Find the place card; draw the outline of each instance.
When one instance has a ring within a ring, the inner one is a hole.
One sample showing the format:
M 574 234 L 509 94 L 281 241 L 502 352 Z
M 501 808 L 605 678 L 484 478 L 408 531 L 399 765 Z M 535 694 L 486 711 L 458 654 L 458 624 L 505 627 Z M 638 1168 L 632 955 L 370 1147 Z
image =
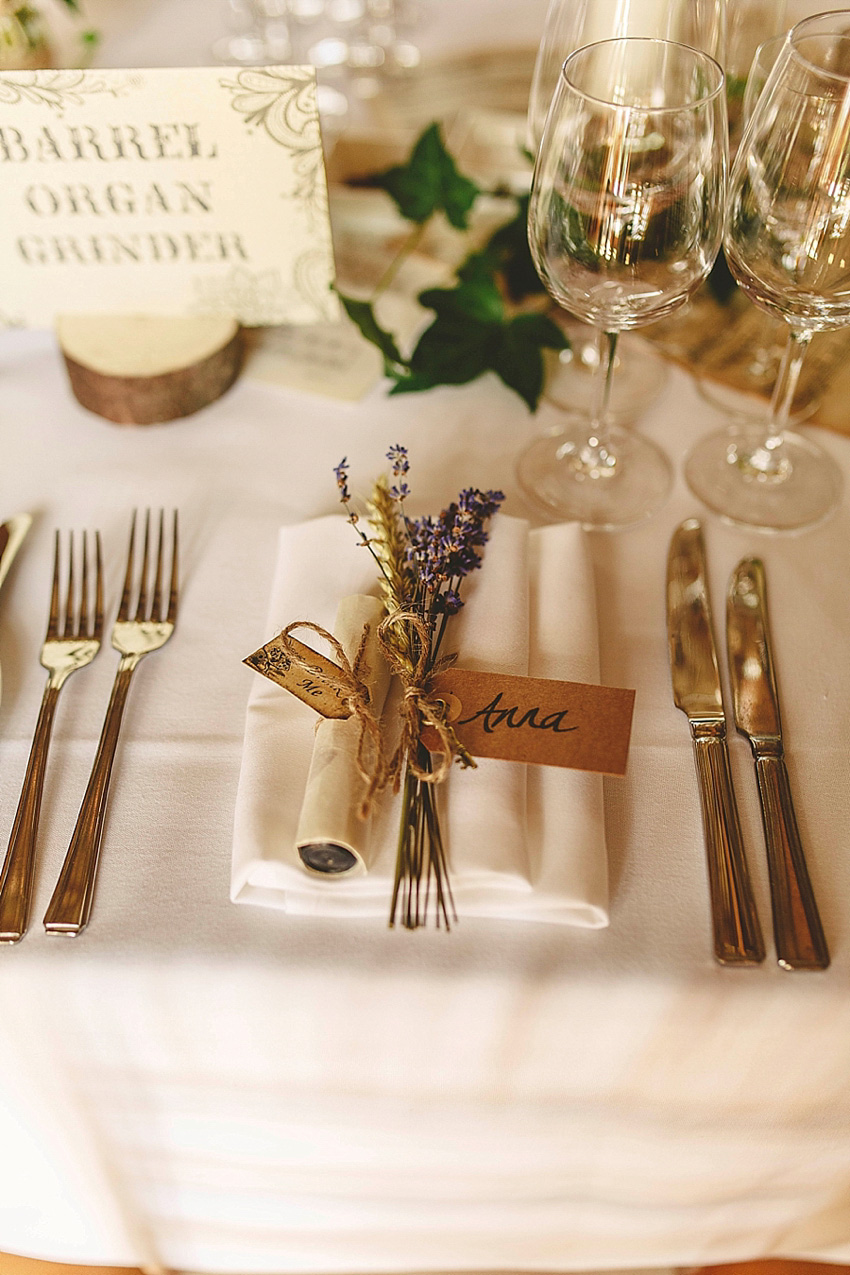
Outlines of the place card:
M 618 776 L 626 773 L 635 695 L 634 690 L 590 684 L 451 668 L 431 678 L 428 689 L 429 700 L 441 700 L 447 707 L 446 718 L 464 749 L 472 756 L 570 768 Z M 313 668 L 308 674 L 291 664 L 278 637 L 242 661 L 295 695 L 325 718 L 345 718 L 351 715 L 337 691 L 324 681 L 322 674 L 335 680 L 343 677 L 342 670 L 329 659 L 290 637 L 298 655 L 309 660 Z M 439 737 L 434 729 L 426 726 L 420 737 L 430 751 L 439 751 Z
M 51 326 L 58 313 L 225 314 L 248 326 L 323 322 L 338 316 L 326 184 L 312 66 L 256 68 L 164 68 L 140 70 L 56 70 L 0 73 L 0 326 Z
M 620 776 L 626 771 L 635 692 L 628 689 L 452 668 L 433 678 L 429 693 L 447 703 L 447 718 L 459 740 L 472 756 L 572 768 Z M 436 737 L 423 731 L 423 741 L 430 747 L 437 742 Z

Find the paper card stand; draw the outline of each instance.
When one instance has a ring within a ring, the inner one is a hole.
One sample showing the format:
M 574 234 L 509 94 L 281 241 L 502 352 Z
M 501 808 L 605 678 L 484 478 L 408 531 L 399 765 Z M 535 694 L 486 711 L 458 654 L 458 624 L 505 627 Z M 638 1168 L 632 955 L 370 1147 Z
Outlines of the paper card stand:
M 233 384 L 243 365 L 243 328 L 327 322 L 338 318 L 326 185 L 316 100 L 314 67 L 164 68 L 133 70 L 37 70 L 4 73 L 0 104 L 0 326 L 55 326 L 74 395 L 87 408 L 116 423 L 148 424 L 186 416 L 214 401 Z

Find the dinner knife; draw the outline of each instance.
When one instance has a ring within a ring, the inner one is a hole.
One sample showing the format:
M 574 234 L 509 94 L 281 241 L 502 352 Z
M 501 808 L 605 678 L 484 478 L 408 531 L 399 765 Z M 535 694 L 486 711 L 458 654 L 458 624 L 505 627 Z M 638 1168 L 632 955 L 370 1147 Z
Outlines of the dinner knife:
M 33 518 L 28 514 L 19 514 L 0 524 L 0 587 L 3 584 L 18 550 L 31 526 Z
M 28 514 L 20 514 L 0 524 L 0 587 L 5 580 L 14 558 L 32 523 L 32 517 Z
M 747 865 L 729 764 L 725 719 L 706 580 L 704 545 L 700 523 L 693 518 L 679 525 L 672 538 L 667 563 L 667 605 L 668 635 L 674 702 L 689 720 L 698 779 L 708 866 L 715 958 L 723 965 L 756 964 L 764 960 L 765 948 Z
M 771 651 L 764 566 L 758 558 L 743 558 L 731 576 L 727 597 L 727 645 L 737 731 L 748 738 L 754 755 L 768 860 L 774 931 L 778 963 L 787 970 L 824 969 L 829 965 L 829 953 L 808 872 L 795 815 L 785 761 L 776 678 Z

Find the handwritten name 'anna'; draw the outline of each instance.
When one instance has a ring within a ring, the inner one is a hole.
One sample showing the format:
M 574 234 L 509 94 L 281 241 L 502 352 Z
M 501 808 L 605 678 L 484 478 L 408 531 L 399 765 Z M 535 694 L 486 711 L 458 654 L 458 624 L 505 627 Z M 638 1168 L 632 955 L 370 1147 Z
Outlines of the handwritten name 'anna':
M 477 721 L 481 722 L 484 732 L 490 734 L 499 728 L 516 729 L 526 728 L 538 730 L 548 730 L 558 735 L 579 729 L 577 725 L 564 725 L 569 712 L 569 708 L 543 714 L 540 706 L 535 706 L 522 711 L 517 705 L 506 708 L 500 707 L 502 699 L 502 692 L 498 692 L 489 704 L 479 709 L 468 717 L 458 720 L 456 726 L 465 726 Z

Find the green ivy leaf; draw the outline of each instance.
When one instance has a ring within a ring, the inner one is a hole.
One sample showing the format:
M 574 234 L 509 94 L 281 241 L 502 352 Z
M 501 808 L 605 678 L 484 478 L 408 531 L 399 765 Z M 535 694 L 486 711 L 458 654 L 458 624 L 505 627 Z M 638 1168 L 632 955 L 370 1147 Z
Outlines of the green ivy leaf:
M 502 328 L 500 345 L 496 351 L 492 366 L 504 383 L 522 397 L 531 411 L 535 411 L 543 388 L 545 370 L 542 352 L 544 348 L 560 350 L 566 347 L 568 343 L 562 331 L 552 320 L 542 314 L 518 315 Z
M 464 279 L 453 289 L 430 289 L 420 293 L 418 299 L 421 305 L 434 310 L 440 316 L 477 320 L 483 323 L 500 323 L 504 316 L 504 304 L 492 273 L 473 279 Z
M 467 277 L 454 289 L 432 289 L 420 295 L 420 301 L 436 312 L 435 320 L 422 335 L 410 359 L 409 371 L 396 373 L 392 394 L 418 392 L 446 384 L 458 385 L 468 383 L 487 371 L 493 371 L 534 410 L 539 400 L 544 378 L 542 348 L 562 349 L 567 343 L 564 335 L 554 322 L 545 316 L 536 314 L 520 315 L 506 321 L 502 300 L 492 274 L 488 276 L 478 261 L 466 273 Z
M 420 135 L 406 164 L 392 167 L 377 176 L 373 183 L 390 194 L 404 218 L 418 224 L 425 223 L 436 211 L 443 211 L 452 226 L 460 230 L 468 227 L 468 214 L 479 192 L 478 185 L 459 173 L 452 157 L 446 149 L 437 123 L 433 123 Z
M 347 297 L 340 293 L 338 294 L 348 316 L 356 325 L 364 337 L 381 351 L 384 361 L 384 370 L 386 375 L 395 376 L 401 368 L 407 367 L 405 361 L 398 348 L 392 335 L 381 327 L 378 323 L 371 303 Z
M 503 275 L 509 296 L 516 301 L 525 297 L 542 293 L 545 289 L 534 266 L 529 246 L 527 225 L 528 219 L 529 195 L 518 198 L 516 216 L 496 231 L 488 241 L 486 252 Z

